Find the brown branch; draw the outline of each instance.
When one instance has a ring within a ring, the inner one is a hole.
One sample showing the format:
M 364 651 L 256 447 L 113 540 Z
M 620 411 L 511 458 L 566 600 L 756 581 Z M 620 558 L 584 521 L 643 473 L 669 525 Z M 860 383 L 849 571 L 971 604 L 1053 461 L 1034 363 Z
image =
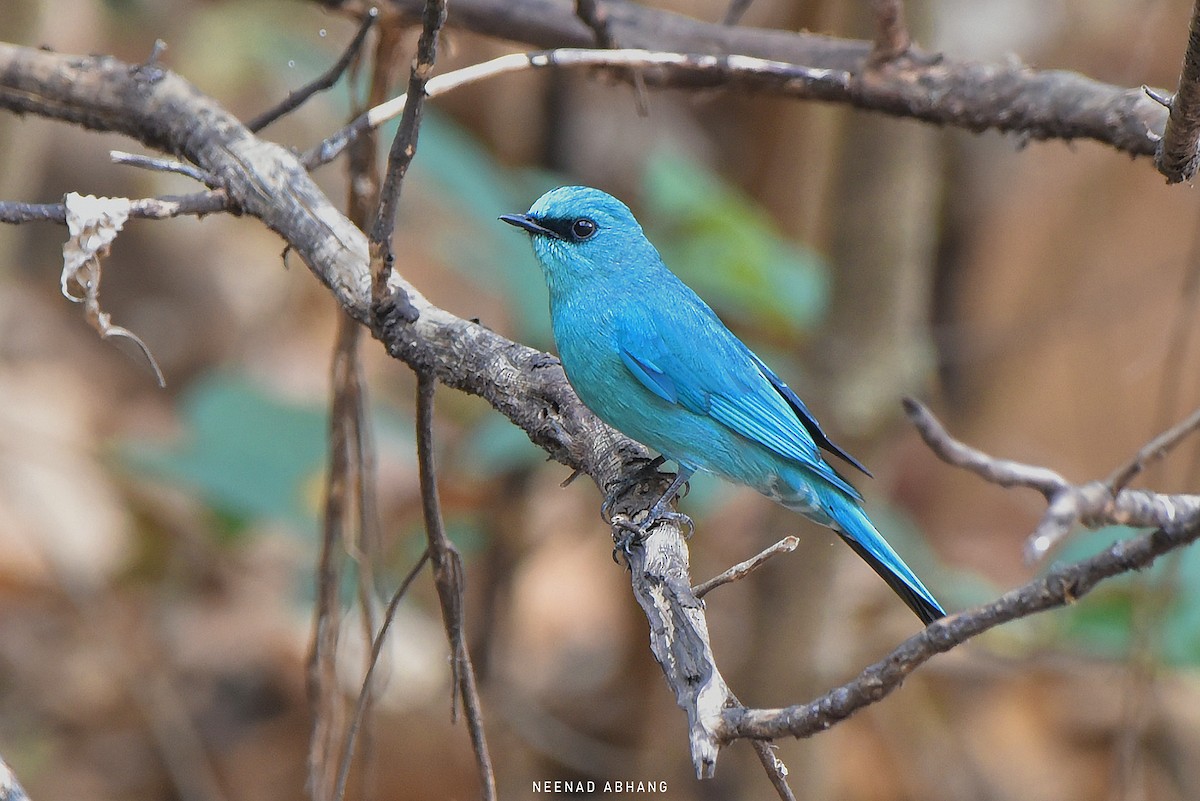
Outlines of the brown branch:
M 328 436 L 330 451 L 322 525 L 322 540 L 316 575 L 317 594 L 308 664 L 308 690 L 313 719 L 308 758 L 308 786 L 313 801 L 331 801 L 337 797 L 340 733 L 345 713 L 345 705 L 337 677 L 337 655 L 342 620 L 340 598 L 344 571 L 342 556 L 350 539 L 346 534 L 347 527 L 356 517 L 353 511 L 361 494 L 362 476 L 356 461 L 356 419 L 359 409 L 357 376 L 359 327 L 340 322 L 331 369 L 332 396 Z
M 400 602 L 413 582 L 429 559 L 430 551 L 427 547 L 417 562 L 397 587 L 387 607 L 378 632 L 374 635 L 368 664 L 352 716 L 346 730 L 345 740 L 338 763 L 338 772 L 333 801 L 341 801 L 345 796 L 345 791 L 360 726 L 364 718 L 372 690 L 374 672 L 380 660 L 383 645 Z
M 608 16 L 603 5 L 597 0 L 575 0 L 575 15 L 593 30 L 595 46 L 602 49 L 610 49 L 617 46 L 608 25 Z
M 382 265 L 373 271 L 379 286 L 385 286 L 391 269 L 391 240 L 403 181 L 416 150 L 425 95 L 425 85 L 431 75 L 436 59 L 439 33 L 446 18 L 446 0 L 425 0 L 422 18 L 423 25 L 411 71 L 407 94 L 408 99 L 398 129 L 391 146 L 377 212 L 370 229 L 369 238 L 373 264 Z
M 750 559 L 737 564 L 731 567 L 717 576 L 693 587 L 693 594 L 700 600 L 712 590 L 718 587 L 744 578 L 772 557 L 795 550 L 799 543 L 798 537 L 789 536 L 771 546 Z
M 1049 501 L 1058 493 L 1070 487 L 1069 482 L 1055 471 L 1002 459 L 997 459 L 950 436 L 941 424 L 926 407 L 914 399 L 905 397 L 903 402 L 906 413 L 924 441 L 943 461 L 977 474 L 986 481 L 1008 488 L 1016 486 L 1034 489 L 1042 493 Z
M 978 131 L 993 130 L 1017 134 L 1023 139 L 1092 139 L 1134 155 L 1154 155 L 1167 112 L 1138 88 L 1115 87 L 1066 70 L 1036 70 L 1016 63 L 988 64 L 944 57 L 913 47 L 907 51 L 908 58 L 885 71 L 872 71 L 868 81 L 864 74 L 874 43 L 812 34 L 721 25 L 651 8 L 626 0 L 605 0 L 608 31 L 623 47 L 711 55 L 745 55 L 816 69 L 844 71 L 864 79 L 855 82 L 854 91 L 829 99 L 870 110 Z M 576 17 L 573 0 L 455 0 L 448 25 L 541 48 L 591 47 L 595 34 Z M 421 0 L 387 0 L 391 8 L 411 18 L 422 12 Z
M 485 800 L 494 800 L 496 796 L 495 779 L 483 729 L 482 712 L 476 681 L 464 633 L 463 606 L 464 579 L 461 555 L 445 533 L 437 487 L 432 438 L 433 402 L 437 381 L 431 372 L 418 372 L 416 431 L 421 497 L 430 557 L 447 637 L 450 645 L 453 683 L 462 700 L 478 769 L 482 795 Z M 452 710 L 458 710 L 452 696 Z
M 1183 421 L 1159 435 L 1140 449 L 1136 455 L 1126 464 L 1119 468 L 1106 479 L 1105 483 L 1113 493 L 1122 489 L 1149 465 L 1161 459 L 1188 436 L 1200 428 L 1200 409 L 1197 409 Z
M 1188 39 L 1176 93 L 1170 101 L 1168 119 L 1160 142 L 1155 153 L 1155 162 L 1158 169 L 1167 179 L 1169 184 L 1193 179 L 1200 164 L 1200 0 L 1194 3 Z
M 173 160 L 160 158 L 114 150 L 109 152 L 113 164 L 133 166 L 153 171 L 173 173 L 182 175 L 203 184 L 211 186 L 213 182 L 212 177 L 203 171 L 185 163 Z
M 1051 570 L 1046 576 L 1003 595 L 995 601 L 937 621 L 896 648 L 888 656 L 862 671 L 857 678 L 809 703 L 776 710 L 733 708 L 725 713 L 725 726 L 720 733 L 727 740 L 744 737 L 773 739 L 783 736 L 807 737 L 824 730 L 893 692 L 919 665 L 981 633 L 1003 623 L 1073 602 L 1094 588 L 1102 580 L 1148 566 L 1161 555 L 1200 539 L 1200 521 L 1194 518 L 1185 526 L 1159 530 L 1117 543 L 1091 559 Z
M 893 692 L 911 672 L 929 659 L 1003 623 L 1076 601 L 1105 579 L 1146 567 L 1161 555 L 1200 539 L 1200 496 L 1170 496 L 1144 491 L 1123 491 L 1101 495 L 1095 488 L 1108 489 L 1099 480 L 1080 486 L 1056 486 L 1061 478 L 1046 480 L 1051 471 L 994 458 L 954 440 L 926 408 L 908 398 L 905 408 L 927 444 L 947 463 L 967 469 L 989 481 L 1006 487 L 1023 485 L 1045 490 L 1050 503 L 1047 516 L 1054 514 L 1054 506 L 1065 498 L 1071 499 L 1076 522 L 1095 527 L 1114 523 L 1156 528 L 1152 532 L 1122 540 L 1092 558 L 1050 570 L 1046 576 L 1009 592 L 993 602 L 941 619 L 897 647 L 891 654 L 862 671 L 857 678 L 809 703 L 776 710 L 748 709 L 738 706 L 726 710 L 721 735 L 725 742 L 738 738 L 806 737 L 825 729 Z
M 911 398 L 905 398 L 904 405 L 909 417 L 928 446 L 944 461 L 975 473 L 986 480 L 1004 487 L 1022 486 L 1039 490 L 1048 501 L 1047 510 L 1027 543 L 1025 556 L 1030 563 L 1044 556 L 1077 525 L 1093 527 L 1114 524 L 1145 528 L 1176 525 L 1178 521 L 1191 519 L 1200 509 L 1200 495 L 1168 495 L 1142 490 L 1119 489 L 1113 481 L 1093 481 L 1074 486 L 1053 470 L 992 457 L 951 437 L 926 407 Z M 1190 419 L 1163 436 L 1168 446 L 1184 436 L 1200 422 Z M 1163 437 L 1142 448 L 1132 461 L 1136 464 L 1146 453 L 1162 449 Z M 1130 468 L 1124 468 L 1113 475 L 1119 477 Z
M 287 97 L 276 106 L 261 113 L 245 124 L 250 131 L 257 133 L 281 117 L 297 108 L 318 92 L 330 89 L 337 83 L 361 50 L 368 34 L 378 19 L 378 9 L 371 7 L 364 13 L 355 36 L 339 58 L 325 73 L 299 89 L 289 93 Z
M 356 538 L 349 551 L 356 564 L 358 599 L 365 639 L 380 643 L 389 624 L 386 620 L 377 634 L 374 611 L 376 592 L 374 557 L 380 553 L 379 520 L 376 499 L 377 484 L 376 461 L 367 409 L 366 385 L 355 338 L 354 369 L 348 376 L 352 381 L 347 388 L 355 402 L 352 437 L 353 459 L 359 469 Z M 377 131 L 372 130 L 352 142 L 347 155 L 347 205 L 349 220 L 364 229 L 378 205 L 379 176 Z M 374 649 L 366 667 L 362 690 L 351 719 L 347 725 L 334 793 L 335 801 L 342 800 L 359 738 L 358 733 L 363 731 L 360 764 L 364 782 L 371 765 L 370 715 L 373 698 L 370 676 L 378 657 Z M 394 28 L 383 27 L 376 41 L 367 100 L 368 104 L 380 102 L 391 92 L 395 48 L 397 43 Z M 343 311 L 338 318 L 339 334 L 349 326 L 361 331 L 355 320 Z M 394 594 L 389 616 L 409 581 L 409 577 Z
M 752 739 L 751 743 L 759 760 L 767 774 L 781 801 L 796 801 L 796 798 L 786 780 L 787 773 L 786 768 L 774 752 L 773 745 L 767 740 Z
M 906 53 L 912 45 L 905 21 L 903 0 L 872 0 L 872 6 L 875 17 L 876 30 L 869 59 L 871 65 L 876 66 L 889 62 Z
M 722 19 L 721 24 L 727 26 L 732 26 L 737 24 L 745 13 L 753 3 L 753 0 L 731 0 Z

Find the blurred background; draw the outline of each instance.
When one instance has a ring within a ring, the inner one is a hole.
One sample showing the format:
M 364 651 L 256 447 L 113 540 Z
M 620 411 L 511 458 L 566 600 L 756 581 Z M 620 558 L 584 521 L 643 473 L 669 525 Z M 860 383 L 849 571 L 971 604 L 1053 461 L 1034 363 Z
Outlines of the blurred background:
M 524 237 L 495 220 L 561 183 L 592 183 L 627 200 L 671 265 L 799 392 L 836 439 L 869 464 L 877 478 L 859 482 L 876 522 L 950 610 L 964 609 L 1034 577 L 1020 550 L 1044 508 L 1038 494 L 998 489 L 937 461 L 903 420 L 901 396 L 926 398 L 955 435 L 991 453 L 1054 468 L 1075 482 L 1102 477 L 1196 405 L 1198 197 L 1190 186 L 1167 187 L 1151 165 L 1090 142 L 1028 143 L 765 96 L 650 91 L 644 116 L 631 87 L 583 75 L 534 73 L 481 82 L 430 104 L 399 212 L 397 267 L 435 303 L 535 347 L 551 349 L 544 285 Z M 311 719 L 305 686 L 326 453 L 329 368 L 337 314 L 330 296 L 257 220 L 219 216 L 128 224 L 105 263 L 101 303 L 153 351 L 169 382 L 162 392 L 135 351 L 99 338 L 57 288 L 65 229 L 47 224 L 0 228 L 0 749 L 34 799 L 293 799 L 303 796 Z M 819 737 L 776 744 L 799 797 L 856 801 L 967 799 L 1186 799 L 1200 795 L 1200 557 L 1187 551 L 1138 576 L 1109 582 L 1071 607 L 1006 626 L 927 664 L 890 698 Z M 585 480 L 560 489 L 568 474 L 480 400 L 441 389 L 436 413 L 442 492 L 450 533 L 467 560 L 467 624 L 502 798 L 529 798 L 534 779 L 667 781 L 669 799 L 773 798 L 750 747 L 740 742 L 723 751 L 714 781 L 693 779 L 683 718 L 648 651 L 646 626 L 598 513 L 600 493 Z M 913 616 L 836 537 L 747 491 L 699 479 L 682 507 L 696 518 L 692 576 L 703 580 L 791 533 L 802 547 L 706 599 L 713 644 L 727 681 L 745 704 L 770 707 L 805 701 L 852 676 L 919 628 Z M 246 120 L 325 70 L 352 36 L 356 21 L 298 0 L 4 0 L 0 40 L 141 62 L 162 38 L 165 63 Z M 908 0 L 914 39 L 956 57 L 1074 70 L 1119 86 L 1175 86 L 1191 8 L 1185 0 Z M 435 592 L 426 574 L 401 605 L 383 662 L 382 683 L 349 797 L 424 799 L 477 797 L 466 727 L 451 724 L 448 661 Z M 107 151 L 138 145 L 31 117 L 0 116 L 0 199 L 52 203 L 67 192 L 138 197 L 195 190 L 186 179 L 111 165 Z M 371 568 L 384 600 L 424 549 L 413 447 L 411 373 L 369 340 L 363 347 L 378 472 L 379 554 Z M 868 38 L 868 2 L 755 0 L 741 24 Z M 334 131 L 366 93 L 363 80 L 350 80 L 268 129 L 266 137 L 303 150 Z M 339 670 L 348 697 L 359 689 L 367 645 L 355 597 L 347 592 Z M 449 28 L 439 72 L 522 48 Z M 1188 443 L 1142 481 L 1161 491 L 1195 491 L 1200 447 Z M 1078 535 L 1056 559 L 1084 558 L 1128 530 Z M 651 4 L 718 21 L 724 2 L 655 0 Z M 336 203 L 347 195 L 344 162 L 316 174 Z

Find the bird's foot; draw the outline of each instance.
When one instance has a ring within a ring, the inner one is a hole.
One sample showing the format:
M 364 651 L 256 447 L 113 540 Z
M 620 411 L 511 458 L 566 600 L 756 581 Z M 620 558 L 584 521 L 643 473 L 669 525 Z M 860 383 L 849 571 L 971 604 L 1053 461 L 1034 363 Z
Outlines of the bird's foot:
M 614 545 L 612 556 L 614 562 L 620 564 L 618 553 L 623 556 L 627 568 L 631 568 L 630 557 L 633 549 L 642 545 L 653 527 L 664 522 L 676 523 L 684 530 L 684 539 L 690 539 L 696 529 L 694 523 L 688 515 L 665 508 L 665 504 L 660 503 L 651 508 L 640 522 L 635 523 L 621 515 L 615 516 L 610 523 L 621 534 L 614 533 Z
M 613 519 L 612 508 L 619 499 L 636 486 L 646 481 L 657 478 L 664 475 L 657 470 L 667 460 L 662 455 L 651 459 L 647 459 L 629 478 L 621 480 L 608 494 L 601 506 L 601 516 L 606 523 L 613 525 Z

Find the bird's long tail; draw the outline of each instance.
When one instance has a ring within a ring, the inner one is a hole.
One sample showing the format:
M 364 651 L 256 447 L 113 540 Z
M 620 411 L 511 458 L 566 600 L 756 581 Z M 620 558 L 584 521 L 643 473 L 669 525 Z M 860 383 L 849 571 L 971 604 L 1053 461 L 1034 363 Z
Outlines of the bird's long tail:
M 826 502 L 822 504 L 833 518 L 834 527 L 845 542 L 872 568 L 924 623 L 928 624 L 944 616 L 945 612 L 919 579 L 881 535 L 857 503 L 835 491 L 827 494 Z

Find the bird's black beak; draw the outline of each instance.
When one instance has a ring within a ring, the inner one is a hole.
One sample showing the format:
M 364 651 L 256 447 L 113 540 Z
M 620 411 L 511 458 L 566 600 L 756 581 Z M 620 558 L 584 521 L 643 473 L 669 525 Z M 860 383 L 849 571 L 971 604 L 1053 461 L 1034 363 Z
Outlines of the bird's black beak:
M 523 229 L 532 235 L 542 235 L 557 239 L 562 238 L 558 233 L 540 224 L 537 219 L 527 214 L 508 214 L 500 215 L 499 219 L 509 224 Z

